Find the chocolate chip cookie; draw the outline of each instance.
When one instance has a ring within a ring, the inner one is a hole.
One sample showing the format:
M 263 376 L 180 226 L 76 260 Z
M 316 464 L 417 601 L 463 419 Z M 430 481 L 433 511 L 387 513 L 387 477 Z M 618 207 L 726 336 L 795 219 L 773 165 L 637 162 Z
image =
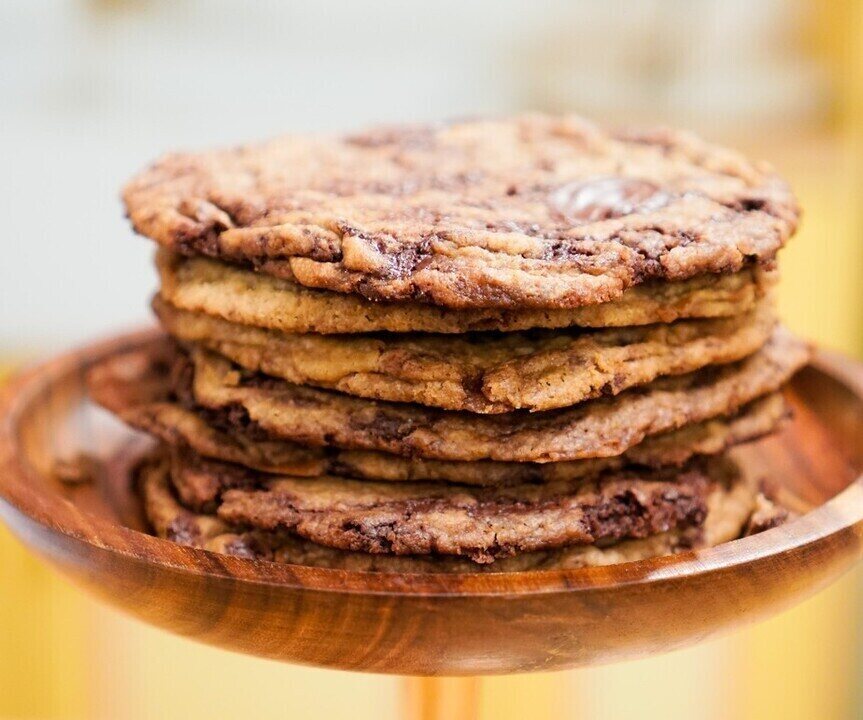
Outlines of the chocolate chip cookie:
M 338 335 L 290 334 L 230 322 L 209 315 L 180 310 L 157 298 L 153 306 L 165 330 L 183 343 L 208 348 L 246 369 L 300 384 L 332 389 L 354 396 L 490 414 L 522 409 L 537 411 L 570 406 L 596 397 L 613 395 L 661 376 L 683 374 L 710 365 L 736 361 L 758 350 L 768 339 L 776 322 L 773 306 L 765 301 L 755 311 L 730 318 L 699 320 L 588 332 L 576 330 L 505 333 L 478 333 L 456 336 L 425 334 Z
M 668 130 L 629 131 L 604 129 L 580 118 L 530 115 L 506 119 L 459 122 L 430 126 L 392 127 L 344 136 L 287 136 L 263 143 L 201 153 L 167 155 L 131 181 L 123 192 L 126 208 L 135 230 L 176 252 L 243 264 L 308 287 L 354 294 L 373 300 L 428 303 L 451 308 L 572 308 L 618 300 L 627 289 L 651 280 L 680 281 L 708 273 L 732 273 L 756 264 L 769 266 L 798 223 L 798 204 L 786 184 L 768 167 L 684 133 Z
M 536 413 L 515 412 L 502 415 L 482 415 L 442 411 L 415 405 L 370 401 L 286 382 L 242 370 L 220 356 L 196 347 L 190 353 L 191 361 L 176 392 L 188 394 L 195 403 L 211 411 L 212 420 L 220 427 L 240 426 L 260 433 L 260 437 L 286 439 L 309 445 L 381 451 L 411 457 L 467 461 L 553 462 L 620 455 L 648 436 L 737 411 L 748 402 L 777 390 L 809 357 L 808 347 L 779 327 L 761 351 L 738 363 L 711 367 L 682 376 L 660 379 L 612 398 L 602 398 L 559 410 Z
M 513 331 L 535 328 L 596 327 L 617 327 L 669 322 L 685 318 L 728 317 L 753 310 L 756 303 L 776 282 L 776 273 L 759 268 L 748 268 L 729 275 L 700 275 L 690 280 L 665 283 L 652 282 L 631 288 L 614 301 L 571 309 L 454 310 L 415 303 L 376 303 L 356 296 L 308 289 L 294 282 L 257 274 L 249 270 L 204 258 L 188 258 L 162 251 L 157 256 L 162 298 L 177 308 L 212 315 L 233 322 L 292 333 L 338 334 L 386 331 L 394 333 L 421 332 L 452 334 L 486 330 Z
M 668 554 L 693 547 L 707 547 L 738 537 L 756 508 L 756 494 L 752 483 L 725 464 L 721 481 L 712 483 L 703 500 L 704 518 L 699 525 L 686 525 L 639 540 L 629 540 L 603 545 L 572 545 L 493 558 L 494 562 L 477 563 L 466 557 L 439 555 L 396 555 L 392 553 L 368 553 L 335 549 L 280 530 L 268 531 L 232 524 L 219 517 L 191 512 L 178 503 L 172 491 L 170 461 L 162 454 L 147 459 L 139 469 L 138 480 L 144 499 L 146 514 L 158 536 L 178 543 L 243 557 L 317 566 L 376 572 L 505 572 L 612 564 Z M 395 513 L 399 506 L 397 502 L 389 505 L 383 512 Z M 460 500 L 454 500 L 452 507 L 457 508 Z
M 572 480 L 628 464 L 650 467 L 679 466 L 697 455 L 718 454 L 731 447 L 770 434 L 789 413 L 780 394 L 773 393 L 748 404 L 732 416 L 721 416 L 648 437 L 619 456 L 558 463 L 441 461 L 376 452 L 314 447 L 278 439 L 261 439 L 240 426 L 216 428 L 205 411 L 180 404 L 172 395 L 169 370 L 176 357 L 176 349 L 162 340 L 148 346 L 111 357 L 89 370 L 88 387 L 93 398 L 134 428 L 149 433 L 175 450 L 189 449 L 202 456 L 276 474 L 299 476 L 342 475 L 348 477 L 395 482 L 408 481 L 439 481 L 481 486 Z M 184 496 L 185 503 L 198 510 L 212 504 L 228 486 L 207 481 Z

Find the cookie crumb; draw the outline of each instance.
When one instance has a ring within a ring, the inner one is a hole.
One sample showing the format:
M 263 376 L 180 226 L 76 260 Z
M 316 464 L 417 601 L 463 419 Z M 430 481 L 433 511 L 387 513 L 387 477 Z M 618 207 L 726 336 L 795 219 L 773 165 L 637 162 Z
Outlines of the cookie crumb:
M 60 458 L 55 461 L 52 472 L 54 478 L 63 484 L 73 486 L 91 484 L 97 479 L 101 466 L 101 462 L 93 456 L 85 453 L 80 453 L 70 458 Z
M 755 508 L 748 521 L 744 533 L 744 537 L 754 535 L 779 526 L 796 517 L 795 513 L 780 504 L 776 496 L 776 489 L 766 482 L 762 480 L 755 501 Z

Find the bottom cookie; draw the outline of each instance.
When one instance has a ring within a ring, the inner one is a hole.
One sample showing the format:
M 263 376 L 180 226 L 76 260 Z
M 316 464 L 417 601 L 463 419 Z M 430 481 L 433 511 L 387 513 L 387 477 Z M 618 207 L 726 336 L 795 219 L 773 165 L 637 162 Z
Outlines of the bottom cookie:
M 285 531 L 242 530 L 232 526 L 215 516 L 193 513 L 182 506 L 175 497 L 170 482 L 170 465 L 166 456 L 149 458 L 141 466 L 138 479 L 148 517 L 157 535 L 180 544 L 251 559 L 268 560 L 293 564 L 372 572 L 424 573 L 433 572 L 505 572 L 609 565 L 671 554 L 693 548 L 708 547 L 737 538 L 744 533 L 758 507 L 759 493 L 753 485 L 740 476 L 727 483 L 715 483 L 705 499 L 707 512 L 703 524 L 684 526 L 636 540 L 627 540 L 605 545 L 577 545 L 548 550 L 525 552 L 484 564 L 461 557 L 374 554 L 334 549 L 295 536 Z

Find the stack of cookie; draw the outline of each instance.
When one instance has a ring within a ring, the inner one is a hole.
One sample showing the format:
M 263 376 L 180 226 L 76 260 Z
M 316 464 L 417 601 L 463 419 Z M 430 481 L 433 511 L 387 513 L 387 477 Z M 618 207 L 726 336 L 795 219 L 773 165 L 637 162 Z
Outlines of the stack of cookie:
M 153 307 L 168 336 L 110 359 L 90 372 L 91 389 L 99 402 L 161 442 L 137 473 L 147 515 L 156 534 L 180 543 L 253 558 L 378 571 L 515 570 L 614 563 L 716 544 L 781 518 L 726 450 L 774 431 L 787 413 L 779 390 L 807 358 L 807 348 L 777 325 L 772 297 L 776 254 L 795 229 L 798 211 L 789 189 L 769 169 L 680 132 L 608 132 L 578 118 L 532 117 L 386 129 L 342 137 L 294 137 L 212 153 L 167 156 L 129 183 L 123 196 L 135 230 L 159 242 L 160 290 Z

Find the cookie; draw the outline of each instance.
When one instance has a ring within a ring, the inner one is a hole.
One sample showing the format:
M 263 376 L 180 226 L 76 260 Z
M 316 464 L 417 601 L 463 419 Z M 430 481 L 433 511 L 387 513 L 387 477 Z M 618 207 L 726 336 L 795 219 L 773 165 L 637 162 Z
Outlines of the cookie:
M 193 457 L 187 453 L 174 455 L 171 474 L 175 485 L 182 486 L 185 473 L 216 476 L 236 474 L 235 487 L 223 494 L 216 515 L 231 525 L 266 530 L 285 530 L 328 547 L 361 552 L 404 555 L 425 554 L 466 555 L 476 562 L 491 562 L 496 558 L 541 549 L 645 537 L 680 526 L 701 525 L 706 513 L 706 495 L 712 483 L 719 481 L 719 471 L 697 463 L 679 470 L 618 470 L 575 481 L 512 486 L 504 488 L 478 488 L 428 483 L 384 483 L 335 477 L 301 478 L 259 476 L 246 468 Z M 241 489 L 244 482 L 253 486 Z
M 161 282 L 160 295 L 177 309 L 209 314 L 232 322 L 291 333 L 341 334 L 385 331 L 398 332 L 461 333 L 486 330 L 513 331 L 540 328 L 633 326 L 691 318 L 729 317 L 754 310 L 756 302 L 776 283 L 776 272 L 750 267 L 730 275 L 702 275 L 686 281 L 646 283 L 628 290 L 617 300 L 603 304 L 563 310 L 455 310 L 414 303 L 376 303 L 354 296 L 305 288 L 294 282 L 260 275 L 248 270 L 204 258 L 187 258 L 161 250 L 156 256 Z
M 165 356 L 173 357 L 173 352 L 167 343 L 157 342 L 146 348 L 118 354 L 92 368 L 88 376 L 88 386 L 91 396 L 133 427 L 148 433 L 174 448 L 188 448 L 200 455 L 268 472 L 299 476 L 334 474 L 387 481 L 430 480 L 482 486 L 573 479 L 627 463 L 654 467 L 682 464 L 695 455 L 717 454 L 728 448 L 763 436 L 773 431 L 788 413 L 781 395 L 775 393 L 751 402 L 734 415 L 691 424 L 677 430 L 648 437 L 618 457 L 543 464 L 484 461 L 476 462 L 442 461 L 400 457 L 386 453 L 313 447 L 281 440 L 262 440 L 246 433 L 239 427 L 219 429 L 210 424 L 205 414 L 171 400 Z M 192 503 L 199 507 L 213 501 L 224 487 L 203 490 Z M 140 391 L 141 387 L 150 387 L 154 391 L 145 398 Z
M 707 516 L 701 526 L 680 528 L 638 540 L 624 541 L 601 547 L 593 545 L 575 545 L 552 550 L 528 552 L 482 564 L 458 556 L 402 556 L 336 550 L 295 536 L 283 531 L 262 531 L 233 527 L 213 516 L 194 513 L 181 506 L 171 492 L 168 463 L 165 456 L 157 456 L 143 463 L 138 472 L 138 483 L 143 495 L 145 511 L 157 535 L 177 543 L 246 558 L 358 571 L 412 573 L 465 572 L 506 572 L 608 565 L 665 555 L 695 547 L 709 547 L 738 537 L 753 511 L 755 503 L 753 484 L 739 477 L 729 484 L 715 484 L 706 496 Z
M 504 488 L 469 488 L 443 484 L 381 483 L 333 478 L 281 478 L 267 484 L 265 490 L 232 489 L 224 494 L 217 515 L 230 523 L 266 530 L 284 529 L 322 545 L 346 550 L 397 555 L 431 554 L 464 555 L 479 563 L 523 552 L 583 544 L 642 538 L 680 526 L 701 525 L 705 515 L 710 476 L 696 468 L 670 471 L 614 472 L 599 479 Z
M 244 264 L 306 286 L 359 295 L 375 301 L 417 301 L 453 308 L 573 308 L 616 300 L 629 288 L 649 280 L 678 281 L 709 273 L 731 273 L 755 263 L 769 265 L 796 227 L 799 208 L 788 187 L 770 168 L 684 133 L 667 130 L 638 132 L 605 130 L 577 117 L 531 115 L 499 120 L 479 120 L 433 126 L 385 128 L 348 136 L 287 136 L 265 143 L 203 153 L 168 155 L 128 183 L 122 195 L 134 229 L 178 253 L 206 255 Z
M 689 321 L 591 332 L 579 330 L 485 333 L 457 336 L 416 334 L 343 335 L 289 334 L 229 322 L 209 315 L 179 310 L 157 298 L 153 306 L 165 330 L 184 343 L 199 345 L 224 356 L 245 369 L 300 384 L 333 389 L 353 396 L 482 413 L 501 413 L 519 409 L 535 411 L 569 406 L 600 396 L 609 396 L 666 375 L 684 374 L 711 364 L 733 362 L 753 353 L 767 341 L 776 322 L 772 304 L 765 301 L 752 313 L 722 319 Z
M 733 414 L 746 403 L 777 390 L 809 357 L 808 347 L 779 327 L 761 351 L 738 363 L 707 368 L 685 375 L 661 379 L 611 398 L 602 398 L 564 409 L 539 413 L 514 412 L 501 415 L 480 415 L 445 411 L 414 405 L 370 401 L 243 372 L 226 359 L 195 347 L 190 351 L 191 362 L 176 390 L 212 412 L 208 418 L 220 428 L 241 427 L 263 439 L 282 438 L 305 444 L 387 452 L 408 457 L 468 461 L 556 462 L 618 455 L 641 442 L 645 437 L 723 415 Z
M 167 367 L 174 355 L 173 347 L 159 340 L 147 347 L 117 354 L 93 367 L 87 376 L 90 395 L 134 428 L 147 432 L 173 448 L 267 472 L 297 476 L 315 476 L 331 474 L 394 482 L 431 480 L 483 486 L 570 480 L 629 464 L 651 467 L 681 465 L 696 455 L 715 455 L 733 446 L 762 437 L 774 430 L 789 412 L 781 395 L 777 392 L 749 403 L 733 416 L 719 417 L 649 437 L 617 457 L 543 464 L 484 461 L 474 462 L 442 461 L 406 458 L 385 453 L 312 447 L 287 441 L 255 439 L 238 428 L 219 430 L 211 425 L 204 414 L 172 401 Z M 207 483 L 188 487 L 185 502 L 198 510 L 215 501 L 228 485 Z M 141 388 L 149 388 L 149 395 L 142 393 Z

